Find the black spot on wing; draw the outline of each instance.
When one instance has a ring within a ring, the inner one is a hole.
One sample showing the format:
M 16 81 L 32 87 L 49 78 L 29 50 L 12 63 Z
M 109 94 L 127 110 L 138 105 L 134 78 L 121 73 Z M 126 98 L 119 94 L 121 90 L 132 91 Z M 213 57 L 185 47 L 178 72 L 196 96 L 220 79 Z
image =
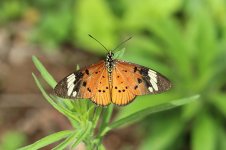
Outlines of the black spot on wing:
M 81 80 L 79 80 L 75 85 L 74 89 L 72 90 L 75 91 L 78 93 L 80 88 L 81 82 Z
M 78 80 L 82 78 L 84 74 L 80 71 L 79 71 L 75 73 L 75 77 L 77 81 Z
M 89 74 L 89 70 L 87 69 L 86 68 L 85 72 L 88 76 Z
M 137 80 L 139 84 L 142 83 L 142 79 L 138 78 L 137 79 Z
M 139 71 L 141 75 L 142 75 L 146 77 L 148 77 L 148 73 L 149 69 L 147 68 L 141 68 Z
M 134 73 L 138 70 L 137 67 L 134 67 Z
M 91 89 L 89 88 L 86 89 L 90 92 L 91 92 Z
M 150 78 L 148 77 L 143 77 L 143 82 L 144 80 L 145 85 L 147 88 L 152 87 L 151 83 L 150 82 Z
M 86 83 L 87 84 L 85 80 L 82 85 L 85 87 L 86 87 Z

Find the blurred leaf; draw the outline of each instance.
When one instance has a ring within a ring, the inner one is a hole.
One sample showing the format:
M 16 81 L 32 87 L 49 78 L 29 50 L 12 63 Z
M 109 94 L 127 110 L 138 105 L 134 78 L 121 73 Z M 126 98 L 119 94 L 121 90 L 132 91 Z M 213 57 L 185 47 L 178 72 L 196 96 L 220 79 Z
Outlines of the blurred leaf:
M 179 79 L 183 80 L 185 86 L 189 85 L 190 81 L 191 76 L 192 78 L 190 61 L 189 52 L 184 41 L 179 24 L 176 20 L 172 19 L 167 19 L 163 20 L 154 22 L 150 22 L 148 30 L 156 36 L 159 40 L 163 42 L 166 48 L 165 48 L 164 52 L 168 55 L 168 59 L 172 60 L 171 62 L 173 66 L 176 66 L 177 70 L 175 70 L 174 75 L 176 75 Z
M 223 24 L 225 23 L 226 13 L 226 2 L 223 0 L 207 0 L 207 2 L 211 12 L 211 15 L 212 13 L 215 19 L 216 17 L 217 23 L 220 22 L 218 23 Z
M 153 0 L 145 0 L 139 1 L 141 0 L 136 0 L 132 2 L 130 0 L 126 0 L 124 3 L 126 4 L 127 8 L 126 7 L 127 11 L 125 12 L 124 19 L 124 26 L 128 27 L 134 30 L 137 29 L 141 29 L 146 27 L 148 22 L 158 19 L 162 19 L 171 15 L 181 8 L 182 1 L 178 0 L 167 0 L 163 1 Z
M 46 47 L 49 48 L 44 50 L 51 50 L 67 40 L 70 41 L 71 39 L 71 37 L 69 37 L 71 30 L 72 19 L 71 6 L 70 1 L 66 1 L 66 2 L 59 5 L 59 3 L 53 3 L 53 8 L 59 8 L 58 9 L 54 11 L 54 9 L 53 10 L 48 7 L 47 11 L 45 11 L 41 17 L 41 19 L 39 25 L 36 29 L 32 34 L 34 40 L 41 43 Z
M 199 51 L 196 52 L 198 52 L 198 56 L 197 58 L 198 60 L 201 56 L 202 57 L 201 61 L 197 61 L 199 62 L 199 68 L 200 78 L 207 73 L 209 74 L 213 72 L 211 66 L 216 55 L 219 50 L 216 46 L 216 33 L 213 22 L 212 18 L 210 16 L 208 11 L 204 10 L 203 10 L 199 13 L 203 13 L 201 15 L 199 14 L 195 15 L 199 18 L 196 20 L 199 20 L 199 32 L 198 30 L 199 35 L 197 43 Z M 209 68 L 211 71 L 208 72 Z
M 218 138 L 217 149 L 222 150 L 226 149 L 226 141 L 225 143 L 226 139 L 226 133 L 224 128 L 225 128 L 223 124 L 220 124 L 218 128 L 217 127 L 218 131 L 217 129 L 219 135 Z
M 179 143 L 178 140 L 179 136 L 184 128 L 182 120 L 179 118 L 177 113 L 173 115 L 171 113 L 170 115 L 165 113 L 168 117 L 162 118 L 161 119 L 159 115 L 158 117 L 159 117 L 156 122 L 150 123 L 149 123 L 152 127 L 151 131 L 147 135 L 148 137 L 144 140 L 142 145 L 140 149 L 143 150 L 151 150 L 149 149 L 158 150 L 171 149 L 173 147 L 172 149 L 175 149 L 177 148 L 173 146 L 174 142 L 174 141 L 178 141 L 176 142 Z M 161 120 L 161 124 L 159 123 Z
M 95 42 L 96 41 L 92 41 L 88 38 L 87 34 L 90 34 L 96 38 L 102 43 L 109 49 L 110 49 L 115 46 L 116 41 L 116 37 L 115 33 L 117 25 L 116 23 L 117 23 L 106 2 L 107 1 L 101 0 L 95 0 L 97 1 L 89 0 L 80 0 L 76 2 L 74 17 L 75 15 L 74 30 L 75 42 L 86 47 L 87 48 L 95 50 L 96 53 L 103 53 L 104 51 L 100 49 L 100 45 Z
M 75 141 L 76 137 L 78 137 L 78 136 L 81 132 L 82 131 L 77 131 L 73 133 L 66 138 L 66 140 L 65 140 L 58 145 L 54 148 L 51 150 L 62 150 L 66 148 L 68 146 L 73 142 Z
M 203 149 L 208 150 L 215 150 L 217 145 L 217 130 L 215 130 L 219 127 L 217 127 L 215 122 L 217 122 L 216 120 L 211 117 L 208 113 L 205 113 L 198 115 L 195 122 L 194 123 L 192 133 L 192 150 L 199 150 Z
M 212 95 L 211 99 L 213 100 L 211 101 L 213 105 L 215 105 L 218 110 L 226 117 L 226 94 L 216 93 L 218 94 Z
M 202 98 L 200 98 L 200 100 L 194 103 L 186 104 L 188 105 L 183 106 L 182 114 L 182 118 L 184 121 L 188 121 L 192 119 L 198 114 L 199 114 L 199 113 L 202 109 L 201 110 L 203 103 Z
M 120 111 L 116 117 L 116 120 L 123 118 L 139 111 L 143 110 L 147 108 L 157 106 L 155 105 L 160 105 L 165 103 L 170 102 L 169 98 L 175 99 L 175 96 L 166 94 L 160 94 L 158 95 L 153 95 L 151 96 L 149 95 L 137 97 L 131 104 L 126 106 L 126 107 L 121 108 Z
M 0 2 L 0 7 L 1 11 L 0 16 L 0 24 L 4 23 L 8 23 L 8 21 L 12 21 L 16 19 L 17 19 L 22 16 L 25 8 L 25 3 L 23 2 L 18 1 L 14 0 L 10 0 L 12 1 L 4 1 Z
M 14 150 L 20 147 L 25 144 L 26 140 L 27 140 L 25 134 L 18 132 L 12 131 L 8 131 L 10 132 L 6 132 L 1 138 L 0 147 L 0 149 L 5 150 Z
M 138 121 L 151 114 L 166 110 L 186 104 L 198 99 L 199 97 L 199 95 L 197 95 L 190 97 L 181 99 L 179 100 L 175 100 L 168 103 L 162 104 L 155 106 L 150 107 L 140 111 L 134 113 L 120 119 L 118 119 L 109 125 L 109 127 L 110 129 L 117 128 L 123 125 L 128 125 L 137 121 Z
M 150 54 L 147 56 L 153 55 L 151 56 L 155 55 L 153 56 L 159 56 L 164 55 L 163 50 L 162 52 L 163 46 L 156 42 L 154 38 L 151 38 L 151 36 L 143 36 L 135 35 L 137 36 L 133 38 L 131 44 L 127 45 L 129 46 L 128 49 L 129 53 L 131 50 L 131 49 L 135 49 L 133 50 L 136 51 L 145 55 L 146 54 Z
M 125 48 L 123 48 L 123 49 L 115 52 L 113 58 L 116 59 L 122 59 L 123 56 L 125 52 Z
M 32 144 L 22 148 L 18 149 L 19 150 L 32 150 L 39 149 L 48 145 L 55 142 L 67 137 L 68 136 L 73 133 L 71 132 L 73 131 L 68 131 L 64 130 L 66 131 L 61 131 L 50 135 L 41 139 L 42 140 L 39 140 Z
M 34 63 L 37 69 L 38 69 L 42 76 L 45 81 L 53 88 L 54 88 L 57 83 L 56 82 L 46 69 L 38 59 L 36 56 L 32 56 L 33 63 Z

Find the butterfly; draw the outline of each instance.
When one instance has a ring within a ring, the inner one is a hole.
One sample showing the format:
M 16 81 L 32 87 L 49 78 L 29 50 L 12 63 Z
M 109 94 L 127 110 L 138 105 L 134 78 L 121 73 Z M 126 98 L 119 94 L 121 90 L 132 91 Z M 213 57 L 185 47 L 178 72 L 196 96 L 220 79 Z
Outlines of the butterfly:
M 58 96 L 63 98 L 76 99 L 89 99 L 96 104 L 102 106 L 106 106 L 112 103 L 118 105 L 126 105 L 132 102 L 136 97 L 140 95 L 153 94 L 161 93 L 168 90 L 171 86 L 171 82 L 165 77 L 156 71 L 140 65 L 113 58 L 114 54 L 112 51 L 108 51 L 107 55 L 105 60 L 102 60 L 97 63 L 81 69 L 68 75 L 58 83 L 54 89 L 54 93 Z M 98 42 L 107 50 L 102 44 L 90 35 L 88 35 Z

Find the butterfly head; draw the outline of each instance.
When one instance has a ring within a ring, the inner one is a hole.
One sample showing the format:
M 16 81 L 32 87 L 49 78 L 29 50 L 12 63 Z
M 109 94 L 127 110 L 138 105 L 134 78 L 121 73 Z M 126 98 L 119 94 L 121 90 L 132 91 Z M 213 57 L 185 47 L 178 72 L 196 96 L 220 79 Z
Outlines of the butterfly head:
M 111 61 L 109 62 L 113 61 L 113 59 L 114 53 L 111 51 L 110 50 L 107 54 L 106 59 L 106 61 Z

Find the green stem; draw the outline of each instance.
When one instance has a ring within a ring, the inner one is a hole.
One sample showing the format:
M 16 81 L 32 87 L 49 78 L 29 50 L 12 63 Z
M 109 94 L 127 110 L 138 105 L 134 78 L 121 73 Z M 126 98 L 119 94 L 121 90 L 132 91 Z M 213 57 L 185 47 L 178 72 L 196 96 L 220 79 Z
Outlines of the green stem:
M 113 109 L 113 105 L 109 106 L 106 110 L 106 112 L 104 112 L 103 116 L 103 120 L 100 127 L 99 132 L 98 132 L 96 140 L 97 140 L 97 146 L 100 146 L 102 142 L 103 138 L 103 137 L 108 131 L 106 133 L 106 130 L 108 126 L 112 115 Z

